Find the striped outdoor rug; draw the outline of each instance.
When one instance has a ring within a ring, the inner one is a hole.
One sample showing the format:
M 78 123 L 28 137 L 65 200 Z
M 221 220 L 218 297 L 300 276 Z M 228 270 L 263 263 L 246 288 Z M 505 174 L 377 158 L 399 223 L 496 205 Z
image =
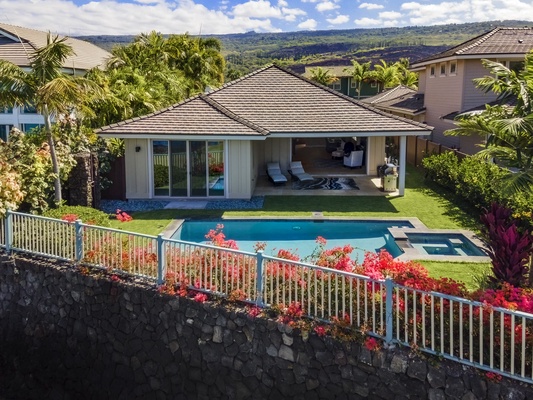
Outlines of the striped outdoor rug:
M 292 181 L 292 189 L 295 190 L 360 190 L 353 178 L 314 178 L 314 181 Z

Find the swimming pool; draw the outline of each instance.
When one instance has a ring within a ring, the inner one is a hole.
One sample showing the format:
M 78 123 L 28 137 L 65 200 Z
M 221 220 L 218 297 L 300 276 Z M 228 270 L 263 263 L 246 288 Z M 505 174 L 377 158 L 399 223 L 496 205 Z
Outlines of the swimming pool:
M 486 256 L 487 254 L 480 249 L 462 234 L 452 234 L 448 233 L 444 234 L 438 233 L 407 233 L 406 235 L 412 247 L 418 250 L 421 254 L 436 255 L 459 256 Z
M 316 220 L 210 220 L 208 221 L 185 221 L 172 237 L 174 239 L 199 243 L 207 243 L 205 236 L 211 229 L 215 229 L 218 223 L 224 225 L 222 231 L 227 239 L 235 240 L 240 250 L 253 252 L 255 243 L 266 242 L 267 246 L 265 250 L 265 254 L 273 254 L 281 249 L 290 250 L 302 257 L 310 255 L 316 247 L 316 237 L 321 236 L 327 240 L 326 249 L 349 244 L 354 247 L 353 258 L 362 261 L 366 251 L 376 252 L 382 249 L 386 250 L 395 257 L 399 256 L 402 252 L 387 228 L 413 228 L 412 224 L 407 221 Z

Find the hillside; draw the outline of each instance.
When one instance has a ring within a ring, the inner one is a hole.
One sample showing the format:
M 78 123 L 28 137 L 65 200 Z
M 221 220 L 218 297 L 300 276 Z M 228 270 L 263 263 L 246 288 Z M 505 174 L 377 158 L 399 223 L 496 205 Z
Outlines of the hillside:
M 408 58 L 412 62 L 436 53 L 499 26 L 522 26 L 531 24 L 525 21 L 486 21 L 488 22 L 393 28 L 385 28 L 267 33 L 259 33 L 251 32 L 240 34 L 212 35 L 221 41 L 224 54 L 228 62 L 228 68 L 245 73 L 269 63 L 275 62 L 289 67 L 297 72 L 302 72 L 305 66 L 330 65 L 348 65 L 352 59 L 375 62 L 381 59 L 394 62 L 400 58 Z M 88 36 L 78 37 L 109 50 L 115 45 L 130 43 L 135 36 Z

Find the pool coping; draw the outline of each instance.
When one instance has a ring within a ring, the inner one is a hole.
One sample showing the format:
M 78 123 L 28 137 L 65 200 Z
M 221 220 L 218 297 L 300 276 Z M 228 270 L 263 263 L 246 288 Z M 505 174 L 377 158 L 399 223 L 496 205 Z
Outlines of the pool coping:
M 476 246 L 487 253 L 487 248 L 481 240 L 474 232 L 463 229 L 430 229 L 421 221 L 415 217 L 353 217 L 331 216 L 324 216 L 322 212 L 313 212 L 311 216 L 244 216 L 225 216 L 216 219 L 229 220 L 332 220 L 355 221 L 398 221 L 407 222 L 411 224 L 414 228 L 404 228 L 396 227 L 388 228 L 389 232 L 403 253 L 395 259 L 405 261 L 423 260 L 432 261 L 461 262 L 491 262 L 489 256 L 458 256 L 430 255 L 422 253 L 407 243 L 407 233 L 448 234 L 462 234 Z M 163 237 L 169 238 L 179 229 L 186 219 L 176 219 L 171 222 L 162 233 Z

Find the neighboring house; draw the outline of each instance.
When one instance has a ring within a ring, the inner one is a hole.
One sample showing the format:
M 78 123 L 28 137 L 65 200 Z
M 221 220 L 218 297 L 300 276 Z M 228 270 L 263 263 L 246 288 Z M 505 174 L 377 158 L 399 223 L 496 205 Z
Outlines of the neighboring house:
M 424 94 L 419 93 L 415 90 L 399 84 L 398 86 L 388 89 L 374 96 L 363 99 L 362 101 L 371 105 L 383 111 L 415 121 L 421 122 L 425 122 Z
M 419 72 L 419 92 L 424 95 L 424 105 L 426 109 L 425 122 L 435 128 L 431 139 L 448 147 L 460 149 L 461 152 L 472 154 L 479 151 L 479 145 L 485 139 L 478 136 L 447 136 L 442 133 L 447 130 L 455 127 L 453 117 L 459 113 L 479 108 L 496 100 L 497 96 L 493 92 L 485 93 L 475 86 L 473 79 L 488 75 L 489 71 L 482 66 L 481 59 L 488 59 L 505 64 L 508 68 L 517 69 L 522 68 L 525 55 L 533 49 L 533 28 L 525 27 L 523 28 L 496 28 L 490 31 L 443 52 L 411 64 L 411 71 Z
M 293 141 L 315 138 L 366 138 L 365 171 L 367 175 L 377 175 L 377 167 L 382 164 L 385 156 L 385 139 L 389 136 L 400 136 L 400 163 L 405 165 L 406 136 L 430 135 L 431 127 L 388 114 L 277 66 L 272 65 L 254 72 L 207 94 L 203 94 L 149 115 L 125 121 L 101 128 L 97 132 L 101 137 L 125 139 L 126 197 L 132 199 L 220 197 L 224 198 L 247 199 L 252 196 L 257 182 L 265 172 L 267 162 L 279 162 L 285 174 L 292 159 Z M 405 168 L 400 168 L 399 191 L 403 196 L 405 185 Z
M 30 56 L 37 49 L 46 45 L 48 32 L 39 31 L 0 23 L 0 59 L 9 61 L 26 70 L 30 70 Z M 67 58 L 63 66 L 64 73 L 82 75 L 94 67 L 103 67 L 111 54 L 104 50 L 90 43 L 78 39 L 68 38 L 66 42 L 73 47 L 75 54 Z M 44 118 L 36 112 L 34 107 L 9 107 L 0 110 L 0 138 L 6 141 L 11 128 L 15 127 L 27 133 L 32 129 L 44 125 Z
M 376 81 L 366 82 L 361 82 L 361 93 L 359 97 L 357 91 L 358 86 L 357 82 L 348 71 L 354 68 L 350 65 L 344 66 L 321 66 L 323 70 L 329 71 L 330 75 L 337 77 L 338 79 L 335 83 L 328 85 L 330 88 L 348 96 L 361 99 L 372 96 L 378 93 L 379 86 Z M 318 67 L 305 67 L 304 77 L 310 79 L 312 75 L 312 70 Z

